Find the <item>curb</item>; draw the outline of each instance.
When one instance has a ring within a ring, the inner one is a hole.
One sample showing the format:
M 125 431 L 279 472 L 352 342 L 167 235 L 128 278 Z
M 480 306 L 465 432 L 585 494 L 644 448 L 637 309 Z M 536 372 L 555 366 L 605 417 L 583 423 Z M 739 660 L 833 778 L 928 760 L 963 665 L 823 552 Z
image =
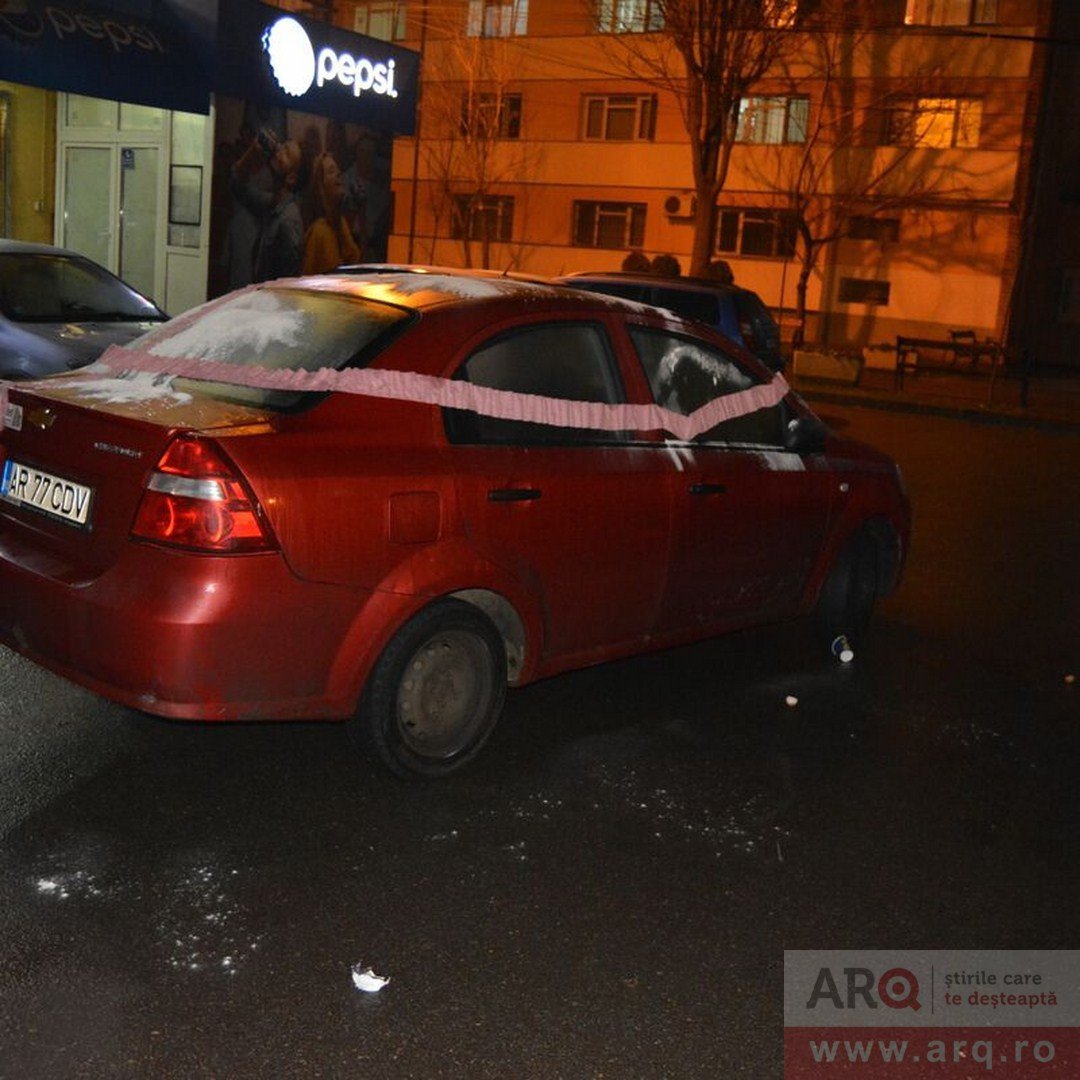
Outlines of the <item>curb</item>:
M 881 411 L 897 412 L 1008 427 L 1034 429 L 1058 433 L 1080 433 L 1080 417 L 1072 419 L 1008 412 L 1000 412 L 984 407 L 932 403 L 813 389 L 796 385 L 793 389 L 809 402 L 874 409 Z

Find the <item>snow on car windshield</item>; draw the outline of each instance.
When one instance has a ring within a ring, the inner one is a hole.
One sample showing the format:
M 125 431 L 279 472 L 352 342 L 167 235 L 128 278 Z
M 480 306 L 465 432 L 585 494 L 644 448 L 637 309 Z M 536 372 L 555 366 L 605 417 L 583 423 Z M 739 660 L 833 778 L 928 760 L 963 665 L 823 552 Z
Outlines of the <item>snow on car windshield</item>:
M 309 370 L 366 365 L 380 350 L 392 331 L 410 320 L 409 313 L 387 304 L 329 293 L 284 287 L 249 289 L 208 304 L 140 337 L 131 347 L 157 356 L 212 360 L 242 366 L 255 366 L 278 370 L 290 369 Z M 232 401 L 286 409 L 302 400 L 299 393 L 179 379 L 177 384 Z

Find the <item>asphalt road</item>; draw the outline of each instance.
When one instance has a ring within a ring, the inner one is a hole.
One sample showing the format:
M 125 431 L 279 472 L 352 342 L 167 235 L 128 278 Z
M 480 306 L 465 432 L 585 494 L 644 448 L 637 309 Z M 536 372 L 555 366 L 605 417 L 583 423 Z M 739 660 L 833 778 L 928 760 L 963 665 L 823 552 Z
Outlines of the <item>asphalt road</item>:
M 113 706 L 0 651 L 0 1077 L 606 1077 L 779 1077 L 784 948 L 1064 948 L 1077 946 L 1080 689 L 1064 679 L 1080 672 L 1080 516 L 1076 507 L 1080 437 L 826 406 L 833 421 L 891 451 L 904 466 L 917 517 L 904 587 L 881 606 L 872 638 L 848 668 L 822 653 L 802 626 L 783 626 L 561 677 L 512 694 L 501 730 L 470 773 L 433 785 L 396 783 L 354 758 L 337 726 L 200 727 L 159 722 Z M 360 960 L 393 980 L 378 996 L 353 989 L 349 967 Z

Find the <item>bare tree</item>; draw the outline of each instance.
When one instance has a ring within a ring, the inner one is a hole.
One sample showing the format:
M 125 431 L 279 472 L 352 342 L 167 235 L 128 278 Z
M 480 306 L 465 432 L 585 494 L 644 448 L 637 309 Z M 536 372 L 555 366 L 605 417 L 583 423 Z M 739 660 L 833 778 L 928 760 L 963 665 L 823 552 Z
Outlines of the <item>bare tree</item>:
M 739 122 L 740 103 L 773 66 L 796 47 L 797 29 L 803 19 L 798 0 L 651 0 L 632 3 L 622 0 L 592 0 L 599 28 L 612 33 L 613 56 L 628 74 L 675 97 L 689 138 L 696 201 L 690 273 L 703 274 L 709 262 L 716 230 L 718 198 L 726 181 Z
M 486 35 L 484 26 L 465 22 L 465 9 L 453 5 L 433 10 L 427 51 L 424 108 L 425 138 L 421 145 L 437 233 L 442 222 L 449 222 L 451 234 L 460 241 L 463 266 L 490 267 L 495 243 L 508 243 L 509 200 L 497 192 L 501 184 L 519 181 L 530 165 L 529 152 L 520 140 L 520 95 L 511 91 L 514 69 L 508 54 L 508 38 Z M 513 17 L 513 5 L 506 5 L 504 17 Z M 519 198 L 516 212 L 522 211 Z

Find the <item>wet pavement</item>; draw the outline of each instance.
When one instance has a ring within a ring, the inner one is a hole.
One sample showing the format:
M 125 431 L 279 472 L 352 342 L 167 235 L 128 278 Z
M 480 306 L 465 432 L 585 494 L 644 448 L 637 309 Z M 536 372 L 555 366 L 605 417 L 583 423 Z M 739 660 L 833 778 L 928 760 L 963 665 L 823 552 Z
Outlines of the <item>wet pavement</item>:
M 398 783 L 355 759 L 335 725 L 200 728 L 151 720 L 99 700 L 4 652 L 0 656 L 0 1077 L 779 1077 L 783 948 L 1063 948 L 1077 945 L 1080 830 L 1080 691 L 1064 677 L 1080 673 L 1080 518 L 1074 506 L 1080 435 L 987 426 L 823 404 L 836 424 L 889 450 L 903 463 L 917 518 L 905 585 L 881 606 L 872 637 L 849 667 L 838 665 L 800 624 L 765 630 L 563 676 L 511 694 L 503 724 L 471 772 L 433 785 Z M 393 981 L 377 996 L 353 989 L 349 967 L 361 960 Z

